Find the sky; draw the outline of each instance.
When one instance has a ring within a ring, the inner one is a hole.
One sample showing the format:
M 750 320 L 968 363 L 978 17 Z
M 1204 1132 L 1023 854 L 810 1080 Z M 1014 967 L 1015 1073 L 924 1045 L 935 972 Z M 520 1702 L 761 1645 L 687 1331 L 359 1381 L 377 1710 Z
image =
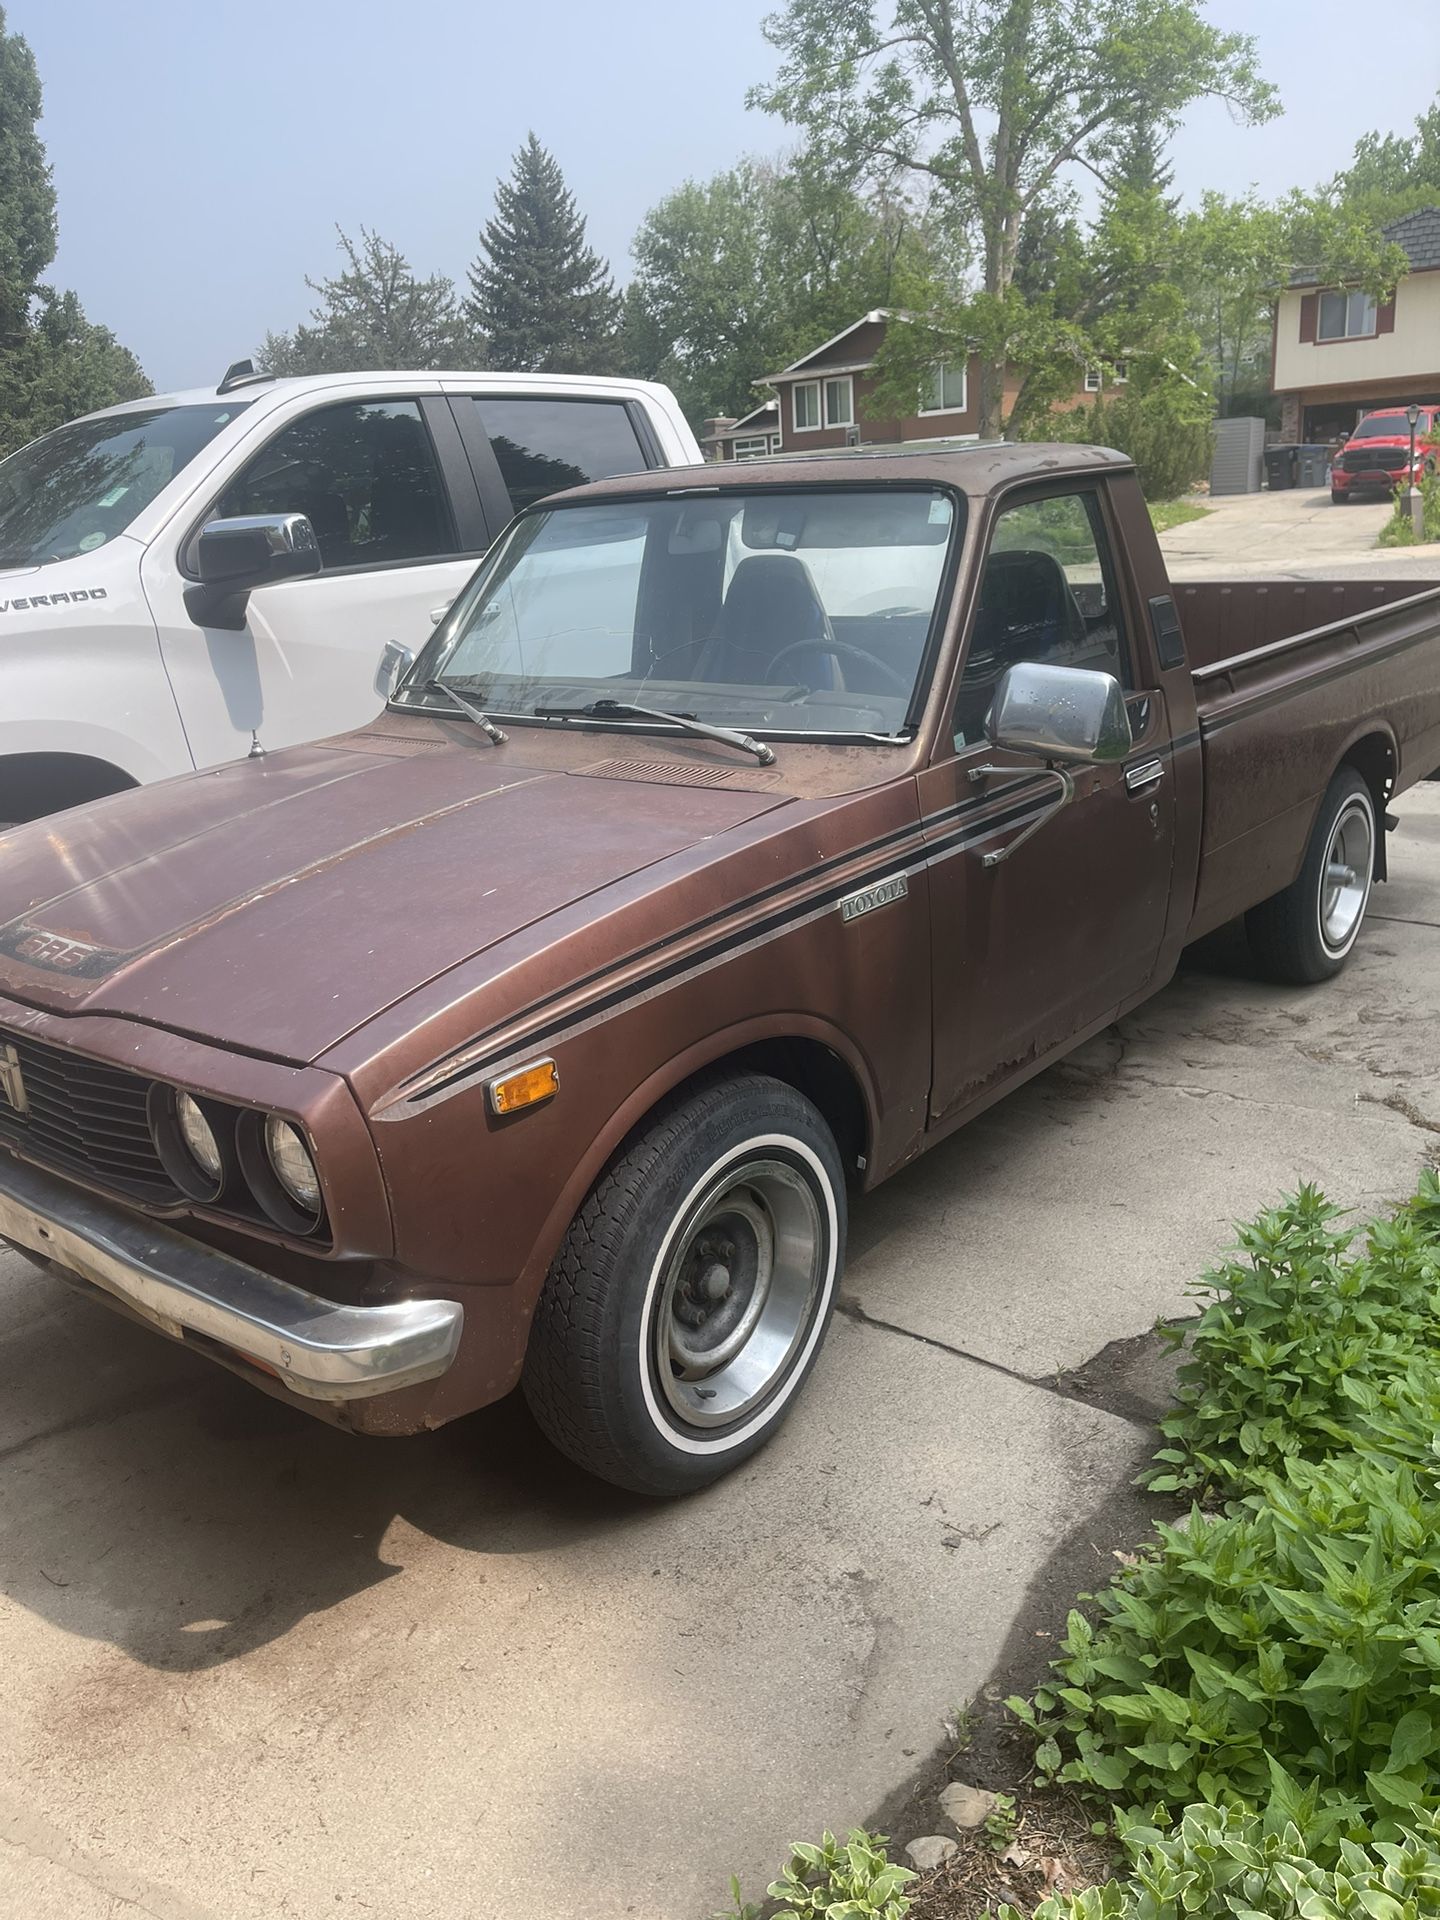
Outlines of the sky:
M 213 382 L 265 336 L 304 320 L 313 301 L 304 282 L 335 270 L 335 227 L 371 226 L 401 248 L 417 271 L 463 278 L 501 176 L 530 128 L 556 154 L 598 246 L 625 280 L 630 239 L 647 208 L 687 177 L 705 178 L 747 153 L 779 154 L 794 142 L 783 124 L 745 109 L 745 90 L 775 67 L 760 21 L 778 0 L 533 0 L 530 6 L 466 0 L 291 0 L 284 8 L 231 0 L 6 0 L 7 25 L 30 40 L 46 95 L 42 127 L 58 191 L 60 246 L 50 277 L 137 353 L 158 390 Z M 1260 129 L 1240 128 L 1217 103 L 1197 106 L 1173 145 L 1177 189 L 1192 202 L 1205 189 L 1273 194 L 1328 177 L 1364 130 L 1405 131 L 1440 90 L 1440 4 L 1435 0 L 1209 0 L 1213 23 L 1256 35 L 1264 72 L 1281 87 L 1285 117 Z

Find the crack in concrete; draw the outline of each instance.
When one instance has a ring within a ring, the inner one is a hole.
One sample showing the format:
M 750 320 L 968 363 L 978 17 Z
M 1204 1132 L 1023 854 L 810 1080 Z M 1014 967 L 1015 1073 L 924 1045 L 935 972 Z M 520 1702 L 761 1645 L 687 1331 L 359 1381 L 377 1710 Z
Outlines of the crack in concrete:
M 902 1337 L 977 1366 L 1022 1385 L 1045 1392 L 1070 1404 L 1081 1404 L 1148 1431 L 1153 1423 L 1145 1419 L 1101 1406 L 1066 1388 L 1064 1381 L 1068 1375 L 1083 1373 L 1088 1362 L 1067 1371 L 1067 1375 L 1029 1376 L 1015 1369 L 940 1339 L 883 1319 L 870 1313 L 852 1295 L 836 1299 L 835 1311 L 858 1325 Z
M 212 1912 L 169 1890 L 144 1881 L 139 1876 L 81 1851 L 47 1822 L 5 1796 L 0 1796 L 0 1841 L 36 1862 L 71 1876 L 112 1901 L 158 1920 L 216 1920 Z
M 1367 915 L 1367 919 L 1427 928 L 1440 931 L 1440 922 L 1432 921 L 1405 916 L 1382 914 L 1371 910 Z
M 115 1398 L 98 1407 L 34 1432 L 0 1448 L 0 1463 L 6 1463 L 50 1440 L 126 1418 L 135 1413 L 161 1409 L 196 1395 L 197 1383 L 186 1381 L 155 1387 L 143 1387 Z
M 1440 1123 L 1427 1119 L 1407 1097 L 1396 1091 L 1384 1097 L 1375 1094 L 1363 1092 L 1356 1096 L 1360 1102 L 1388 1109 L 1404 1118 L 1411 1126 L 1432 1134 L 1440 1134 Z M 1386 1077 L 1381 1070 L 1375 1070 L 1378 1077 Z

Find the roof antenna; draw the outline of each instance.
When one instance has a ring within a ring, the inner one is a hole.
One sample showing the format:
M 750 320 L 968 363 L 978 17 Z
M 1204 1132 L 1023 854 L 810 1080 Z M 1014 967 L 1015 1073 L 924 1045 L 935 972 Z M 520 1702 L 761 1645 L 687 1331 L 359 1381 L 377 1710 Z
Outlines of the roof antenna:
M 259 741 L 258 730 L 252 729 L 252 742 L 247 755 L 249 760 L 262 760 L 266 755 L 266 751 Z

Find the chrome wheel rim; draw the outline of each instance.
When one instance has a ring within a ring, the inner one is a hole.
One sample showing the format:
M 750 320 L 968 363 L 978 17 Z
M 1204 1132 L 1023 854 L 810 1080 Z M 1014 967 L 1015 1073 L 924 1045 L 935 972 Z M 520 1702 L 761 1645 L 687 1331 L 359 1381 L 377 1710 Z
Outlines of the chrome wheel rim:
M 1369 898 L 1374 865 L 1374 829 L 1372 812 L 1363 800 L 1354 796 L 1341 811 L 1331 832 L 1321 873 L 1320 920 L 1322 940 L 1331 953 L 1343 952 L 1355 939 Z
M 763 1403 L 783 1381 L 812 1323 L 828 1255 L 826 1231 L 815 1189 L 798 1166 L 777 1158 L 756 1159 L 728 1169 L 698 1202 L 666 1265 L 653 1319 L 652 1351 L 654 1372 L 664 1403 L 682 1425 L 714 1429 L 742 1419 Z

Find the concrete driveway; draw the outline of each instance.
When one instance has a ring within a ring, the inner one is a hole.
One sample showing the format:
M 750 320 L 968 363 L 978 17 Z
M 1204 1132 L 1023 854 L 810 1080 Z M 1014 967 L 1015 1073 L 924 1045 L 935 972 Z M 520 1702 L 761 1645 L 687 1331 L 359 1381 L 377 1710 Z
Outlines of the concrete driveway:
M 234 1920 L 374 1914 L 416 1920 L 700 1920 L 720 1905 L 731 1869 L 758 1891 L 790 1839 L 870 1816 L 937 1744 L 941 1713 L 981 1687 L 1058 1553 L 1079 1540 L 1098 1579 L 1110 1563 L 1088 1530 L 1142 1458 L 1143 1425 L 1058 1391 L 1055 1376 L 1186 1306 L 1185 1286 L 1227 1242 L 1229 1223 L 1307 1177 L 1365 1209 L 1407 1192 L 1440 1133 L 1440 1076 L 1429 1041 L 1440 984 L 1440 785 L 1403 800 L 1388 886 L 1347 975 L 1311 992 L 1256 987 L 1221 940 L 1159 998 L 857 1207 L 845 1306 L 804 1402 L 769 1453 L 708 1494 L 679 1505 L 649 1505 L 594 1485 L 546 1452 L 516 1404 L 410 1443 L 347 1441 L 0 1256 L 0 1910 L 36 1920 Z
M 1390 574 L 1405 579 L 1440 580 L 1440 546 L 1433 543 L 1417 548 L 1377 548 L 1375 541 L 1391 510 L 1389 503 L 1368 499 L 1335 506 L 1326 490 L 1294 489 L 1204 500 L 1210 511 L 1204 518 L 1173 529 L 1160 537 L 1170 576 L 1182 580 L 1268 576 L 1342 579 Z

